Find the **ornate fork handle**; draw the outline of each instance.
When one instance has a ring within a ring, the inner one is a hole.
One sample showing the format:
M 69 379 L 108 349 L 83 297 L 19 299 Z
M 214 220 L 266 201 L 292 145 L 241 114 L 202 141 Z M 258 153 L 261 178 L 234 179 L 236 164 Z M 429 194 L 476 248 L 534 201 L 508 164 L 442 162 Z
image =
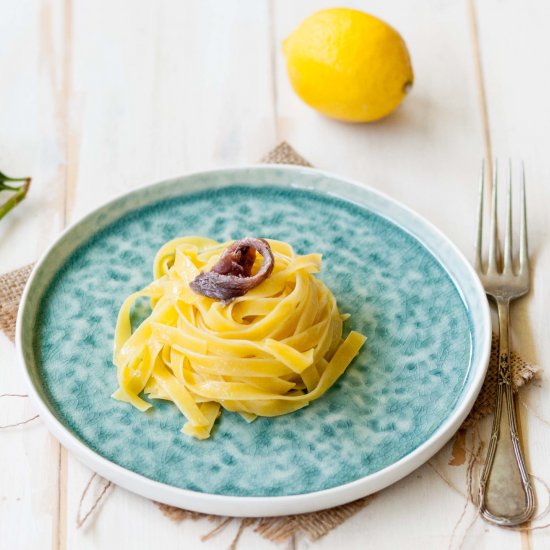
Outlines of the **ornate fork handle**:
M 517 421 L 515 403 L 515 396 L 512 389 L 512 375 L 510 362 L 509 329 L 509 298 L 496 298 L 498 310 L 500 332 L 497 401 L 491 436 L 485 466 L 480 480 L 479 493 L 480 512 L 486 519 L 504 526 L 518 525 L 526 521 L 532 516 L 535 506 L 534 492 L 527 471 L 517 429 Z

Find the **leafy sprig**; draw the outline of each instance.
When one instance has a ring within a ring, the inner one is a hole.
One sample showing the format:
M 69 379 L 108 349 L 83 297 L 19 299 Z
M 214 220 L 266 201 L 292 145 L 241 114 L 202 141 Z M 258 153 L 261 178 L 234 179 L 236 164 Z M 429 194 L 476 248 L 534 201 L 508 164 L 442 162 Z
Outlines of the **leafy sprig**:
M 18 204 L 25 198 L 29 190 L 31 182 L 31 177 L 23 178 L 11 178 L 0 171 L 0 192 L 4 191 L 13 193 L 9 199 L 2 204 L 0 204 L 0 219 L 1 219 Z M 24 182 L 20 185 L 12 185 L 16 182 Z

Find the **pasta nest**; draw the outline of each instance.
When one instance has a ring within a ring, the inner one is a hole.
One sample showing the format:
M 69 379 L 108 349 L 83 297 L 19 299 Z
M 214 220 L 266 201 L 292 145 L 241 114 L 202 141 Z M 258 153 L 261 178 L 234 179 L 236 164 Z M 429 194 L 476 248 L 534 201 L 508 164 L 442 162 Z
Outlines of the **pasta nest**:
M 232 242 L 221 243 L 204 237 L 190 236 L 169 241 L 159 250 L 154 261 L 154 282 L 125 299 L 119 313 L 115 333 L 114 356 L 119 386 L 113 397 L 145 411 L 153 405 L 141 395 L 146 394 L 149 400 L 162 399 L 172 401 L 187 419 L 181 432 L 199 439 L 207 439 L 222 408 L 238 413 L 249 423 L 259 416 L 273 417 L 296 411 L 322 396 L 339 378 L 359 351 L 365 340 L 364 336 L 352 330 L 343 341 L 343 321 L 349 317 L 340 313 L 334 296 L 324 283 L 314 275 L 320 272 L 322 263 L 320 254 L 297 255 L 288 243 L 268 239 L 275 260 L 272 274 L 256 287 L 227 304 L 193 292 L 189 285 L 202 272 L 209 271 Z M 131 313 L 136 300 L 143 297 L 150 298 L 151 314 L 133 331 Z M 256 273 L 262 262 L 262 257 L 257 255 L 252 272 Z

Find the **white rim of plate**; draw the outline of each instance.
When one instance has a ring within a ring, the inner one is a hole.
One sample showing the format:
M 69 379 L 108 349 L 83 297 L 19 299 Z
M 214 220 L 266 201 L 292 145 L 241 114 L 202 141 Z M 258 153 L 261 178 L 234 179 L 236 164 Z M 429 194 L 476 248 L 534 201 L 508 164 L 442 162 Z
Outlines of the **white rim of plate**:
M 205 493 L 179 488 L 153 480 L 122 467 L 96 453 L 79 440 L 50 410 L 35 387 L 23 355 L 21 325 L 28 294 L 33 282 L 35 274 L 61 239 L 91 215 L 128 195 L 170 181 L 165 180 L 125 192 L 95 208 L 89 213 L 67 226 L 43 254 L 35 266 L 22 294 L 16 324 L 16 353 L 31 398 L 42 420 L 55 437 L 85 465 L 106 479 L 130 491 L 153 500 L 181 508 L 207 514 L 237 517 L 254 517 L 281 516 L 308 513 L 341 505 L 374 493 L 402 479 L 422 465 L 444 446 L 456 432 L 471 410 L 484 381 L 491 349 L 491 325 L 489 305 L 483 288 L 475 271 L 463 254 L 446 235 L 430 222 L 410 208 L 382 192 L 351 178 L 346 178 L 330 172 L 307 167 L 277 164 L 258 164 L 190 172 L 172 179 L 226 172 L 237 172 L 251 170 L 274 170 L 315 174 L 356 186 L 374 194 L 404 211 L 413 218 L 421 222 L 434 234 L 447 245 L 469 274 L 482 305 L 482 340 L 479 344 L 481 355 L 477 365 L 471 365 L 474 370 L 469 390 L 464 393 L 452 412 L 426 441 L 396 462 L 376 472 L 340 486 L 304 494 L 284 496 L 231 496 Z M 404 231 L 409 230 L 388 217 Z M 349 201 L 347 197 L 340 197 L 336 191 L 333 196 Z M 410 233 L 422 243 L 420 236 Z

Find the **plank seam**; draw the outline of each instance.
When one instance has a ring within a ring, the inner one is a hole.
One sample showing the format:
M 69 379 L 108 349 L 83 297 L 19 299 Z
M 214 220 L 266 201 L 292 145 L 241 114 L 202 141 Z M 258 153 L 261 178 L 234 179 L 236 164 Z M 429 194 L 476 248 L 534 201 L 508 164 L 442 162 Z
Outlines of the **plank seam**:
M 64 30 L 63 82 L 62 88 L 64 127 L 64 150 L 65 156 L 64 179 L 63 222 L 64 228 L 67 225 L 72 205 L 72 183 L 70 179 L 71 168 L 70 164 L 71 160 L 70 156 L 71 150 L 71 131 L 70 108 L 72 89 L 72 60 L 73 28 L 73 11 L 72 0 L 65 0 L 64 5 Z
M 281 135 L 279 119 L 278 104 L 277 66 L 276 34 L 275 17 L 275 6 L 273 0 L 268 0 L 268 19 L 269 29 L 270 51 L 270 63 L 272 86 L 272 114 L 274 121 L 275 140 L 278 144 L 281 140 Z
M 484 151 L 489 180 L 489 187 L 492 180 L 492 161 L 493 157 L 487 97 L 481 55 L 480 38 L 476 4 L 476 0 L 467 0 L 471 42 L 473 53 L 473 57 L 475 76 L 482 127 Z

